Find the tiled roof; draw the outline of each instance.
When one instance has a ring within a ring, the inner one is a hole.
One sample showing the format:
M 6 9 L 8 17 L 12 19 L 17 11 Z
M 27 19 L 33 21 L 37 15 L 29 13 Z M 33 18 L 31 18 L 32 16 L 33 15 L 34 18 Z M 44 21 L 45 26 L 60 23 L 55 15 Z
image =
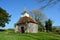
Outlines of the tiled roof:
M 28 22 L 35 23 L 36 23 L 36 19 L 35 21 L 32 17 L 21 17 L 17 23 L 15 24 L 20 24 Z

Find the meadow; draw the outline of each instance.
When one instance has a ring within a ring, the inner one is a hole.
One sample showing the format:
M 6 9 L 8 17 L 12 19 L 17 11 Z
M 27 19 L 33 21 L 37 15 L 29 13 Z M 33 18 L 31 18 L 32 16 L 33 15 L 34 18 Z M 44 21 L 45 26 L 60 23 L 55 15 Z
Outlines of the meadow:
M 34 33 L 20 33 L 10 32 L 4 31 L 6 32 L 0 32 L 0 40 L 60 40 L 60 35 L 51 33 L 44 32 Z

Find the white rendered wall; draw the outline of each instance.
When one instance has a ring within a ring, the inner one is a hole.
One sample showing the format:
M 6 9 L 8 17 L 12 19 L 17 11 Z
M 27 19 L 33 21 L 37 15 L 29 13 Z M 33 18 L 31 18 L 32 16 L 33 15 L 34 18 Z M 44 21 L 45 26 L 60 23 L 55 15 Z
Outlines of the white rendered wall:
M 28 23 L 28 26 L 23 25 L 25 24 L 20 25 L 16 25 L 15 32 L 21 32 L 21 27 L 24 27 L 25 32 L 30 33 L 37 33 L 38 31 L 38 25 L 34 23 Z
M 16 25 L 15 30 L 15 32 L 18 32 L 18 25 Z
M 27 32 L 26 27 L 23 23 L 22 25 L 17 25 L 15 29 L 16 32 L 21 32 L 21 27 L 24 27 L 25 32 Z
M 27 13 L 24 14 L 20 16 L 22 17 L 26 17 L 24 16 L 29 17 L 29 14 Z
M 32 33 L 37 33 L 38 31 L 38 25 L 34 23 L 30 23 L 28 24 L 29 26 L 29 32 Z

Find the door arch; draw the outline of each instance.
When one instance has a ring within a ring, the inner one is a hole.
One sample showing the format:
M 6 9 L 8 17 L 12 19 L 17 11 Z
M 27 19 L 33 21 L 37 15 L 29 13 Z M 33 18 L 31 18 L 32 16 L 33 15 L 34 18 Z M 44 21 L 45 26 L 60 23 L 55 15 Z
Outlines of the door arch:
M 25 32 L 24 27 L 21 27 L 21 33 L 24 33 Z

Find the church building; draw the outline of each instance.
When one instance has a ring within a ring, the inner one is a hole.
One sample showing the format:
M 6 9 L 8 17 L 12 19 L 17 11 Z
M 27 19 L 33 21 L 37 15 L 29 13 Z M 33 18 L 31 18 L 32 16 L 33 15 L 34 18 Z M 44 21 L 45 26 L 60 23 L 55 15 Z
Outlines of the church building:
M 20 18 L 16 24 L 15 28 L 15 32 L 26 33 L 37 33 L 38 31 L 38 26 L 36 20 L 30 16 L 26 10 L 25 8 L 24 11 L 22 13 Z

